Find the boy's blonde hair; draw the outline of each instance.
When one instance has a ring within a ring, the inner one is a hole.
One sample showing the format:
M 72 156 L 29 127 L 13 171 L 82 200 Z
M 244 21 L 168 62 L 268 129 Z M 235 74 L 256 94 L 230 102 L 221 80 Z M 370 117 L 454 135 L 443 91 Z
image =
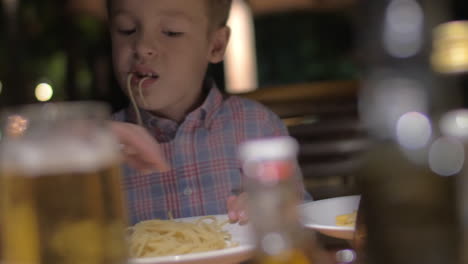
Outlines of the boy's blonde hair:
M 213 26 L 217 28 L 225 26 L 229 17 L 230 10 L 232 2 L 232 0 L 203 0 L 206 2 L 208 11 L 208 16 L 211 21 Z M 111 13 L 112 0 L 106 0 L 106 3 L 108 15 L 112 14 Z M 188 0 L 191 1 L 195 1 L 193 0 Z

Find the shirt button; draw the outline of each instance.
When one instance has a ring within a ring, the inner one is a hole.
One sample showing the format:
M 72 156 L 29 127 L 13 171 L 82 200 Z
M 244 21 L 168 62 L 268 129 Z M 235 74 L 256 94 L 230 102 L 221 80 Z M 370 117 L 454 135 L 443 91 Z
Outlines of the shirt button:
M 185 188 L 184 193 L 183 191 L 184 195 L 188 196 L 192 194 L 193 192 L 191 188 L 190 187 L 186 187 L 188 188 Z

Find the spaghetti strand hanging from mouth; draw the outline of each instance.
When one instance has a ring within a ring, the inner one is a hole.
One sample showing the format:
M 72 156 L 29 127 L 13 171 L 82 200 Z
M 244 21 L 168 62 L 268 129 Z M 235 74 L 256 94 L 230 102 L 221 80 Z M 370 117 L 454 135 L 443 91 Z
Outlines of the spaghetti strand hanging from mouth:
M 127 78 L 127 89 L 130 99 L 131 102 L 135 112 L 137 120 L 137 124 L 141 126 L 143 126 L 143 124 L 140 111 L 134 97 L 133 92 L 131 85 L 131 81 L 133 76 L 132 72 L 131 74 L 130 72 Z M 141 82 L 140 83 L 141 85 Z
M 146 101 L 143 95 L 142 90 L 142 86 L 143 82 L 149 79 L 150 79 L 150 77 L 146 77 L 141 80 L 140 81 L 138 85 L 138 89 L 139 95 L 144 107 L 147 107 L 148 106 Z

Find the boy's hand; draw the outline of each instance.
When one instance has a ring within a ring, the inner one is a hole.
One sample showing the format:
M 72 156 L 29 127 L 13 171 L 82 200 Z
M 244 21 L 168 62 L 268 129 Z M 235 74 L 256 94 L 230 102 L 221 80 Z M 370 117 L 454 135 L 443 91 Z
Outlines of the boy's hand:
M 115 134 L 122 145 L 122 151 L 125 161 L 132 167 L 142 172 L 147 173 L 158 171 L 162 172 L 171 169 L 164 158 L 159 145 L 155 140 L 143 127 L 129 123 L 111 121 L 110 123 L 111 131 Z
M 243 224 L 247 223 L 248 219 L 247 210 L 247 193 L 243 192 L 238 196 L 230 196 L 227 201 L 228 215 L 229 219 L 231 223 L 240 222 L 238 223 Z

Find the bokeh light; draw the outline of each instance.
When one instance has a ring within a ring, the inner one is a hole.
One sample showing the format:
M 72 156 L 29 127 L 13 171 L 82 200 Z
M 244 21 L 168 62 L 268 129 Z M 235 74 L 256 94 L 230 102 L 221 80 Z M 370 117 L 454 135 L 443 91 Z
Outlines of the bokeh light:
M 455 110 L 445 114 L 442 118 L 440 122 L 440 129 L 443 134 L 447 136 L 454 137 L 459 139 L 468 140 L 468 110 L 464 109 L 459 110 Z
M 7 136 L 12 137 L 21 137 L 27 129 L 29 125 L 29 121 L 25 117 L 18 115 L 12 115 L 7 118 L 6 131 Z
M 429 152 L 429 165 L 432 171 L 439 175 L 444 176 L 450 176 L 454 175 L 458 173 L 462 170 L 465 158 L 465 153 L 463 145 L 459 140 L 452 138 L 447 137 L 443 137 L 436 140 L 432 145 Z
M 51 85 L 46 83 L 42 83 L 37 85 L 35 91 L 35 95 L 38 101 L 44 102 L 48 101 L 52 98 L 53 94 L 53 89 Z
M 399 144 L 406 148 L 411 149 L 419 149 L 425 147 L 428 143 L 432 134 L 432 128 L 430 120 L 424 114 L 416 112 L 410 112 L 401 116 L 397 124 L 397 137 Z
M 468 71 L 468 21 L 453 21 L 445 23 L 438 26 L 434 29 L 434 47 L 431 59 L 432 65 L 435 70 L 442 73 L 456 73 Z
M 407 58 L 416 55 L 422 49 L 423 37 L 422 31 L 424 16 L 421 6 L 415 0 L 393 0 L 389 5 L 386 11 L 386 15 L 384 31 L 384 38 L 383 42 L 388 53 L 393 56 L 399 58 Z
M 427 92 L 422 82 L 418 80 L 409 78 L 401 78 L 391 71 L 380 70 L 376 72 L 365 82 L 363 90 L 361 94 L 359 105 L 359 109 L 363 122 L 373 136 L 384 138 L 396 138 L 397 124 L 400 119 L 405 113 L 413 112 L 428 113 L 428 107 Z
M 354 250 L 350 249 L 344 249 L 336 252 L 335 256 L 338 263 L 353 263 L 356 259 L 356 253 Z

